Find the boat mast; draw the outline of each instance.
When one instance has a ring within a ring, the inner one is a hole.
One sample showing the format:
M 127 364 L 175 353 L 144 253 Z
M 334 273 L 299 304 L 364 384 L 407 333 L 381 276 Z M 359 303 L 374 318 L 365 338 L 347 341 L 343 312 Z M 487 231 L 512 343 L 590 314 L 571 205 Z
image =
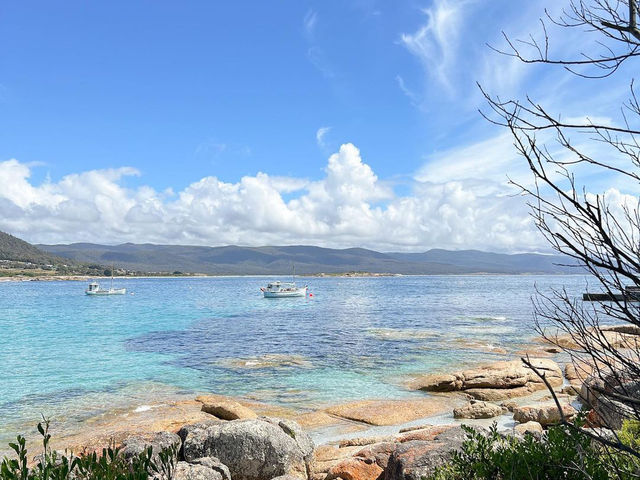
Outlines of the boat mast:
M 111 274 L 111 283 L 110 290 L 113 290 L 113 286 L 114 272 L 114 264 L 112 264 Z

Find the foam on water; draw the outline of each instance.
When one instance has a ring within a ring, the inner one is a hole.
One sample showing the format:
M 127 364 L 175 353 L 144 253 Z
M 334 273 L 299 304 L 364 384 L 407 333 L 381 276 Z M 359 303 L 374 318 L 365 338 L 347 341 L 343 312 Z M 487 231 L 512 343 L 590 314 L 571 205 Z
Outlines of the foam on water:
M 138 413 L 148 411 L 152 409 L 153 407 L 149 405 L 141 405 L 134 410 L 135 413 Z

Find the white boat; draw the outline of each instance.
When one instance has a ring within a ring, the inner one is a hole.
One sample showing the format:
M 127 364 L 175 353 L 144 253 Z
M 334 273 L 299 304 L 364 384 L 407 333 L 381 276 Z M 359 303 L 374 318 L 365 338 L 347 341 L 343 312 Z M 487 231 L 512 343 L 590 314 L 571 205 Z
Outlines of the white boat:
M 261 287 L 261 291 L 263 292 L 264 298 L 277 298 L 300 297 L 306 297 L 308 286 L 301 287 L 297 287 L 294 282 L 285 282 L 275 281 L 267 284 L 267 287 Z
M 107 289 L 101 288 L 97 282 L 91 282 L 85 292 L 86 295 L 122 295 L 126 294 L 126 288 L 121 288 L 117 289 L 111 288 Z
M 87 290 L 85 290 L 85 295 L 122 295 L 126 294 L 126 288 L 118 288 L 120 289 L 113 288 L 113 272 L 114 270 L 112 266 L 111 273 L 111 284 L 109 289 L 105 289 L 101 288 L 97 282 L 93 282 L 89 284 Z

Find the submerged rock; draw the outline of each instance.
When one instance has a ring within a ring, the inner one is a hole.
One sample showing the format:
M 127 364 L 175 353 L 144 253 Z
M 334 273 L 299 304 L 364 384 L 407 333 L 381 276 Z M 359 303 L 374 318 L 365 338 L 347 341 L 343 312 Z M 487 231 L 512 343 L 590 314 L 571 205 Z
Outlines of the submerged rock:
M 299 355 L 277 354 L 267 354 L 255 357 L 230 359 L 224 360 L 222 364 L 228 367 L 240 369 L 267 369 L 290 368 L 294 367 L 303 368 L 308 368 L 312 367 L 311 361 Z
M 263 417 L 258 419 L 237 420 L 200 427 L 189 426 L 181 433 L 184 459 L 189 462 L 199 458 L 212 456 L 217 458 L 224 464 L 228 466 L 233 480 L 268 480 L 283 475 L 293 475 L 304 479 L 308 478 L 313 459 L 313 441 L 295 422 Z

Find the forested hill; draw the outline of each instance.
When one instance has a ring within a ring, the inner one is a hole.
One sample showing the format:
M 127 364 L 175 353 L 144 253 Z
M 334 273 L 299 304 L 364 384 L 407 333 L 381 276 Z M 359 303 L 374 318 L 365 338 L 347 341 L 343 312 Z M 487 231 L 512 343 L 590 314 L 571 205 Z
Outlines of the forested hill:
M 290 274 L 294 263 L 296 272 L 301 274 L 359 272 L 410 274 L 470 274 L 474 273 L 539 274 L 581 273 L 574 268 L 561 265 L 568 263 L 566 258 L 551 255 L 529 254 L 509 255 L 468 250 L 464 251 L 432 250 L 422 253 L 384 253 L 361 248 L 333 249 L 310 246 L 275 246 L 253 247 L 226 246 L 218 247 L 162 245 L 128 243 L 114 246 L 84 243 L 64 245 L 39 245 L 40 248 L 50 253 L 82 262 L 116 266 L 134 271 L 157 272 L 174 272 L 216 274 Z
M 0 260 L 4 260 L 22 262 L 27 262 L 39 265 L 54 265 L 61 262 L 68 262 L 68 259 L 63 259 L 42 250 L 27 242 L 7 233 L 0 232 Z

